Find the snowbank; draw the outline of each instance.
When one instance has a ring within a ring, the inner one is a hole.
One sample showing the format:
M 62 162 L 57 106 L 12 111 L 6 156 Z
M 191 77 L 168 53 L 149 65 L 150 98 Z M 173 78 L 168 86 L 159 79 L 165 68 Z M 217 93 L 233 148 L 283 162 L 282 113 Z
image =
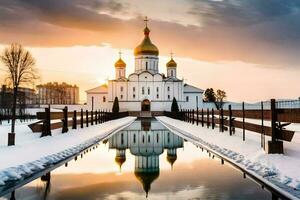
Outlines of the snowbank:
M 27 142 L 20 143 L 13 146 L 0 146 L 0 156 L 1 160 L 0 165 L 0 186 L 11 180 L 18 180 L 27 177 L 44 169 L 69 157 L 77 154 L 86 148 L 98 142 L 109 135 L 122 129 L 132 123 L 135 119 L 135 117 L 125 117 L 125 118 L 109 121 L 102 124 L 87 127 L 75 130 L 69 129 L 69 132 L 64 134 L 58 133 L 62 131 L 57 129 L 54 133 L 54 136 L 50 136 L 41 138 L 35 137 L 37 138 L 28 139 Z
M 209 129 L 166 117 L 157 117 L 157 119 L 173 132 L 178 134 L 189 140 L 195 144 L 200 145 L 231 161 L 243 169 L 278 189 L 296 199 L 300 197 L 300 148 L 298 143 L 288 142 L 284 142 L 285 155 L 273 154 L 266 154 L 260 145 L 260 134 L 254 133 L 246 132 L 246 141 L 242 141 L 242 133 L 238 128 L 235 135 L 231 136 L 230 137 L 228 132 L 220 133 L 218 129 Z M 266 141 L 270 140 L 270 138 L 266 136 Z

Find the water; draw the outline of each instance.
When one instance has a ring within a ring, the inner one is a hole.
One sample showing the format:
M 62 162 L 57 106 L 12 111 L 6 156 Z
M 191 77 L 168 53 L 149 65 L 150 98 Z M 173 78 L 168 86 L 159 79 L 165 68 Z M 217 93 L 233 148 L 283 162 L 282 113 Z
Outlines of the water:
M 192 144 L 184 140 L 180 137 L 172 133 L 156 120 L 150 121 L 136 121 L 130 126 L 104 141 L 98 147 L 75 160 L 68 162 L 67 166 L 62 166 L 16 190 L 14 195 L 16 200 L 40 200 L 38 199 L 59 200 L 63 199 L 74 200 L 105 199 L 172 199 L 240 199 L 246 200 L 263 199 L 272 199 L 272 194 L 264 189 L 252 180 L 247 178 L 243 178 L 243 173 L 226 163 L 222 165 L 220 159 L 209 157 L 207 153 L 202 151 Z M 8 194 L 0 200 L 9 199 L 12 195 Z

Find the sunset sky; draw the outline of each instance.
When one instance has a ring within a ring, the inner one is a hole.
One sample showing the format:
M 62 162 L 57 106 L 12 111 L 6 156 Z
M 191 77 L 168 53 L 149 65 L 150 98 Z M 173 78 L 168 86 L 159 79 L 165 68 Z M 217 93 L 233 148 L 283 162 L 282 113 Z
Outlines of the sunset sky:
M 174 57 L 178 64 L 178 77 L 183 78 L 189 83 L 203 89 L 209 87 L 224 89 L 228 95 L 228 100 L 253 102 L 273 98 L 299 98 L 300 91 L 300 0 L 162 0 L 153 0 L 149 1 L 139 0 L 84 0 L 0 0 L 0 52 L 6 46 L 13 42 L 20 43 L 30 50 L 36 59 L 41 78 L 40 82 L 61 81 L 79 85 L 81 92 L 81 98 L 84 102 L 86 97 L 84 91 L 97 86 L 102 83 L 108 78 L 114 78 L 114 63 L 118 57 L 119 48 L 123 53 L 122 58 L 127 64 L 127 74 L 132 73 L 134 68 L 133 48 L 143 40 L 144 16 L 148 16 L 151 40 L 160 49 L 160 71 L 165 72 L 165 65 L 168 60 L 171 49 L 175 53 Z M 0 83 L 4 83 L 3 66 L 1 62 L 0 67 Z

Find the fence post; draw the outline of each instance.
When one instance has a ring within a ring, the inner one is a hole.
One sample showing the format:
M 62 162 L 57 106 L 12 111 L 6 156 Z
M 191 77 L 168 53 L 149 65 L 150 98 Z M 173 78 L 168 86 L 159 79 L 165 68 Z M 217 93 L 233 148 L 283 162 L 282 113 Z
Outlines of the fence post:
M 224 132 L 224 117 L 223 108 L 221 108 L 220 113 L 221 114 L 220 117 L 221 117 L 220 122 L 220 128 L 221 132 Z
M 91 111 L 91 125 L 93 125 L 94 119 L 94 115 L 93 117 L 94 114 L 92 109 Z
M 63 121 L 62 133 L 68 132 L 68 109 L 66 105 L 65 108 L 63 110 L 63 118 L 62 123 Z
M 90 126 L 89 125 L 89 117 L 88 110 L 86 110 L 86 127 Z
M 232 133 L 232 112 L 231 105 L 228 106 L 229 112 L 229 134 L 231 137 Z
M 214 117 L 214 109 L 212 107 L 212 128 L 213 130 L 215 126 Z
M 210 115 L 209 112 L 209 108 L 207 108 L 207 128 L 209 128 L 210 124 L 210 120 L 209 119 Z
M 47 108 L 45 108 L 45 118 L 43 124 L 42 132 L 41 137 L 47 136 L 51 136 L 51 126 L 50 111 L 50 106 Z
M 72 129 L 77 129 L 77 114 L 76 110 L 74 110 L 73 117 Z
M 243 101 L 242 104 L 242 122 L 243 136 L 243 141 L 245 141 L 245 105 Z
M 202 107 L 201 115 L 201 119 L 202 127 L 204 127 L 204 111 Z
M 197 112 L 196 110 L 197 114 L 196 112 L 197 117 L 196 120 L 197 120 L 196 123 L 198 127 L 199 121 L 199 108 L 197 106 Z
M 264 150 L 265 148 L 264 133 L 264 111 L 263 102 L 261 102 L 261 121 L 262 119 L 261 124 L 261 146 Z
M 279 141 L 278 138 L 278 132 L 281 131 L 276 128 L 277 116 L 276 104 L 275 99 L 271 99 L 271 124 L 272 136 L 272 140 L 270 141 L 268 141 L 268 153 L 277 153 L 282 154 L 283 152 L 283 141 Z
M 83 128 L 83 109 L 81 109 L 81 119 L 80 120 L 81 124 L 81 128 Z
M 95 114 L 95 123 L 97 126 L 98 122 L 98 113 L 96 109 Z
M 193 108 L 192 113 L 192 124 L 194 124 L 195 120 L 195 112 Z

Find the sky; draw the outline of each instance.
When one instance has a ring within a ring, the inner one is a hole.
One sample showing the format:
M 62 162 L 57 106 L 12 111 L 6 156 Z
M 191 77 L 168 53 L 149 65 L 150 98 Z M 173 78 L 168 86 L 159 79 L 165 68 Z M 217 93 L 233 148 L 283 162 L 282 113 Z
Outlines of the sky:
M 229 100 L 255 102 L 272 98 L 287 99 L 292 99 L 300 97 L 300 0 L 166 0 L 162 1 L 154 0 L 149 1 L 143 0 L 84 0 L 0 0 L 0 51 L 13 42 L 19 43 L 32 52 L 37 61 L 36 65 L 41 76 L 40 83 L 51 81 L 66 82 L 79 85 L 81 93 L 81 101 L 86 100 L 85 90 L 98 86 L 106 80 L 114 78 L 114 63 L 117 59 L 119 50 L 123 52 L 122 57 L 127 65 L 127 74 L 134 72 L 134 62 L 133 49 L 143 40 L 144 16 L 149 18 L 148 25 L 151 31 L 150 36 L 153 43 L 159 48 L 160 53 L 159 70 L 164 73 L 166 69 L 165 65 L 170 56 L 170 51 L 174 51 L 174 58 L 178 64 L 178 77 L 183 79 L 187 82 L 203 89 L 210 87 L 226 90 Z M 0 83 L 4 82 L 4 67 L 0 62 Z

